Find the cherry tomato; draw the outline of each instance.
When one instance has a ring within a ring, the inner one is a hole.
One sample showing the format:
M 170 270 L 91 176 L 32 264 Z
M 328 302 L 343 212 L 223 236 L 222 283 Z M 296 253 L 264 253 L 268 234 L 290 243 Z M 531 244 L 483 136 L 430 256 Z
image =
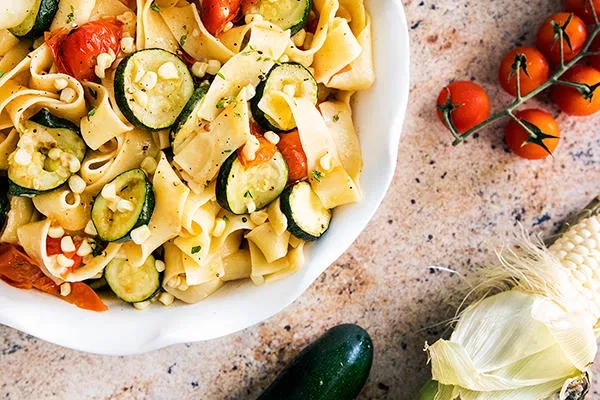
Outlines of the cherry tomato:
M 0 244 L 0 279 L 15 287 L 23 289 L 30 289 L 34 288 L 50 294 L 69 302 L 81 308 L 96 311 L 105 311 L 108 309 L 96 293 L 87 285 L 81 282 L 72 282 L 70 295 L 64 296 L 60 296 L 60 286 L 44 274 L 37 264 L 25 253 L 21 247 L 6 243 Z
M 252 135 L 258 139 L 260 145 L 259 149 L 255 152 L 255 158 L 251 160 L 246 159 L 243 151 L 239 151 L 238 154 L 239 159 L 243 166 L 247 168 L 259 165 L 272 159 L 275 154 L 277 149 L 276 146 L 264 138 L 262 129 L 255 123 L 251 121 L 250 126 Z
M 460 133 L 464 133 L 478 124 L 486 120 L 490 114 L 490 105 L 488 96 L 482 88 L 478 84 L 468 81 L 456 81 L 445 87 L 440 93 L 437 100 L 438 112 L 438 118 L 445 124 L 441 110 L 438 108 L 448 106 L 453 108 L 450 115 L 451 121 Z
M 98 81 L 94 70 L 98 54 L 107 53 L 112 50 L 115 55 L 119 53 L 122 34 L 122 24 L 114 18 L 108 18 L 100 20 L 88 22 L 71 31 L 65 28 L 60 29 L 47 35 L 46 42 L 50 48 L 60 72 L 66 73 L 81 81 Z
M 241 5 L 241 0 L 204 0 L 202 3 L 201 19 L 205 27 L 212 35 L 216 36 L 220 34 L 228 23 L 235 21 L 239 13 Z
M 573 13 L 582 19 L 586 24 L 590 25 L 595 23 L 594 17 L 592 11 L 590 4 L 593 4 L 594 9 L 596 12 L 598 17 L 600 17 L 600 0 L 566 0 L 566 11 Z
M 282 154 L 288 166 L 289 174 L 288 182 L 292 183 L 306 179 L 308 177 L 307 164 L 307 158 L 302 146 L 298 130 L 293 130 L 295 131 L 280 135 L 280 140 L 277 146 L 279 150 Z
M 538 50 L 532 47 L 519 47 L 509 52 L 502 61 L 499 72 L 499 81 L 504 90 L 510 94 L 516 97 L 516 75 L 519 73 L 521 93 L 523 95 L 527 94 L 548 80 L 550 69 L 548 62 L 542 53 Z M 517 73 L 511 69 L 515 63 L 515 57 L 520 57 L 525 63 Z
M 560 130 L 558 124 L 550 114 L 538 109 L 530 109 L 517 112 L 516 117 L 535 126 L 544 134 L 557 137 L 555 138 L 539 138 L 540 143 L 546 146 L 547 150 L 539 144 L 527 142 L 530 137 L 529 133 L 515 121 L 511 120 L 507 125 L 505 139 L 506 143 L 513 152 L 520 157 L 532 160 L 543 159 L 549 156 L 556 148 L 559 142 Z
M 562 12 L 553 15 L 546 20 L 539 29 L 536 42 L 537 47 L 547 58 L 552 64 L 560 64 L 561 57 L 560 42 L 555 32 L 553 24 L 554 23 L 562 27 L 569 21 L 568 25 L 566 26 L 565 33 L 569 37 L 570 43 L 570 47 L 565 37 L 563 39 L 564 63 L 569 62 L 580 53 L 588 37 L 586 26 L 582 19 L 571 13 Z
M 74 261 L 73 266 L 69 268 L 70 270 L 78 268 L 82 264 L 83 258 L 75 253 L 77 251 L 69 252 L 63 252 L 61 248 L 61 238 L 55 238 L 47 237 L 46 244 L 46 251 L 49 256 L 63 254 L 68 258 Z M 74 243 L 76 248 L 78 248 L 82 241 L 74 238 Z
M 590 115 L 600 111 L 600 88 L 594 91 L 589 99 L 584 98 L 583 94 L 576 88 L 562 85 L 555 85 L 552 90 L 552 97 L 557 106 L 564 112 L 570 115 L 583 116 Z M 600 71 L 588 66 L 578 65 L 567 71 L 560 79 L 564 81 L 583 83 L 592 86 L 600 83 Z

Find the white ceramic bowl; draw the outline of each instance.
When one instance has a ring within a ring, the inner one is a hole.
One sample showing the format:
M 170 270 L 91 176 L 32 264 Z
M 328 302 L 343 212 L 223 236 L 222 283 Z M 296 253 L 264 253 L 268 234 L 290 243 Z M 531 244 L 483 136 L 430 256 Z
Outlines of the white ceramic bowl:
M 399 139 L 408 98 L 409 82 L 409 45 L 407 25 L 401 0 L 368 0 L 367 5 L 373 20 L 374 45 L 377 82 L 370 91 L 358 94 L 355 104 L 355 121 L 360 134 L 365 165 L 362 177 L 364 200 L 360 203 L 337 210 L 328 234 L 307 251 L 307 263 L 297 274 L 271 284 L 256 286 L 249 282 L 228 285 L 203 302 L 193 305 L 181 305 L 169 308 L 156 306 L 142 312 L 116 301 L 109 301 L 109 311 L 102 313 L 89 312 L 34 290 L 18 290 L 0 281 L 0 322 L 48 341 L 70 348 L 100 354 L 123 355 L 141 353 L 178 343 L 206 340 L 230 334 L 258 323 L 276 314 L 300 296 L 318 276 L 350 246 L 371 219 L 381 202 L 390 184 L 396 165 Z

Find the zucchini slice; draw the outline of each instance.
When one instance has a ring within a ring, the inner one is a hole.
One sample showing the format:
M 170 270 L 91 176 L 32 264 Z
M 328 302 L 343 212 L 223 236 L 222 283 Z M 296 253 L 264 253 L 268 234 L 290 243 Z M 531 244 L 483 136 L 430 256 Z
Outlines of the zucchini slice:
M 49 29 L 58 10 L 59 0 L 36 0 L 25 18 L 20 24 L 9 29 L 12 34 L 21 38 L 32 39 L 36 38 L 40 36 Z
M 279 26 L 284 30 L 290 30 L 292 36 L 299 31 L 306 25 L 312 6 L 312 0 L 258 0 L 244 11 L 247 14 L 259 14 L 266 20 Z
M 79 134 L 79 129 L 69 121 L 54 117 L 47 109 L 42 109 L 39 113 L 23 124 L 23 131 L 17 145 L 17 150 L 9 156 L 8 178 L 10 179 L 9 186 L 9 193 L 13 195 L 31 197 L 41 192 L 50 191 L 64 184 L 72 174 L 78 170 L 86 151 L 86 146 Z
M 197 110 L 209 89 L 209 85 L 205 84 L 197 88 L 179 115 L 171 128 L 171 145 L 175 153 L 176 152 L 176 148 L 183 143 L 200 124 L 200 120 L 197 114 Z
M 143 225 L 147 225 L 154 211 L 155 199 L 152 187 L 143 170 L 135 169 L 120 174 L 106 185 L 113 185 L 115 198 L 106 198 L 100 193 L 94 201 L 91 217 L 100 239 L 109 242 L 121 242 L 130 240 L 130 231 Z M 122 200 L 126 200 L 132 205 L 130 211 L 123 207 L 119 209 L 118 204 Z
M 153 256 L 149 256 L 145 263 L 141 267 L 136 267 L 130 264 L 126 259 L 118 258 L 112 260 L 106 267 L 104 271 L 104 278 L 115 295 L 125 302 L 132 303 L 142 302 L 152 297 L 160 288 L 160 275 L 155 266 L 155 260 Z
M 159 130 L 171 127 L 175 122 L 194 92 L 194 85 L 192 77 L 186 65 L 179 57 L 174 54 L 162 49 L 153 48 L 140 50 L 123 59 L 119 64 L 116 71 L 114 89 L 117 105 L 127 120 L 137 127 L 152 130 Z
M 236 151 L 225 161 L 220 170 L 217 178 L 216 189 L 217 200 L 220 205 L 234 214 L 239 215 L 247 213 L 249 204 L 253 202 L 256 210 L 260 210 L 279 197 L 287 184 L 288 176 L 288 167 L 281 153 L 277 151 L 271 160 L 248 168 L 244 167 L 238 158 Z
M 318 99 L 318 86 L 314 77 L 308 69 L 297 63 L 289 62 L 274 66 L 267 75 L 266 79 L 259 84 L 256 90 L 256 94 L 251 103 L 251 108 L 254 119 L 266 130 L 278 132 L 287 132 L 295 129 L 297 125 L 289 105 L 279 96 L 272 96 L 271 93 L 293 91 L 295 97 L 309 97 L 316 106 Z
M 287 218 L 288 222 L 288 231 L 293 235 L 300 239 L 307 241 L 314 241 L 319 239 L 328 230 L 332 216 L 331 211 L 323 206 L 319 198 L 307 182 L 300 182 L 287 188 L 282 194 L 280 200 L 280 204 L 281 210 Z

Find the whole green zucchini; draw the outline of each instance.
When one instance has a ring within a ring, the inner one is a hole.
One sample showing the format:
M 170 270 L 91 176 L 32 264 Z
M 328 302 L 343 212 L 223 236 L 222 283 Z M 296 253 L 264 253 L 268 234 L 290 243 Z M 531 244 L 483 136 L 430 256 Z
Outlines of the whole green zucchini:
M 373 357 L 373 343 L 368 333 L 362 328 L 354 324 L 343 324 L 330 329 L 322 336 L 303 350 L 283 371 L 258 399 L 261 400 L 353 400 L 359 394 L 367 380 L 371 369 Z

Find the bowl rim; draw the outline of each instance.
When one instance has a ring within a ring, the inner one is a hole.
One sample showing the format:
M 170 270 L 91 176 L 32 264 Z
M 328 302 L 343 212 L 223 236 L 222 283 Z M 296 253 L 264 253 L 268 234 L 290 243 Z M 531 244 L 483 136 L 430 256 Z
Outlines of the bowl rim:
M 386 156 L 389 166 L 379 177 L 383 189 L 371 199 L 372 206 L 365 214 L 358 225 L 356 236 L 342 240 L 337 243 L 339 251 L 330 251 L 318 264 L 323 266 L 306 273 L 300 283 L 295 286 L 294 293 L 283 301 L 254 317 L 251 321 L 240 324 L 230 324 L 215 331 L 209 335 L 204 335 L 201 329 L 191 329 L 188 324 L 202 326 L 198 322 L 178 315 L 171 315 L 165 319 L 163 325 L 170 325 L 168 329 L 164 327 L 158 329 L 149 341 L 141 342 L 134 346 L 125 347 L 116 345 L 112 347 L 95 347 L 95 342 L 91 340 L 80 340 L 72 343 L 64 333 L 68 331 L 69 326 L 48 330 L 46 324 L 40 322 L 41 316 L 17 317 L 25 302 L 8 298 L 0 293 L 0 299 L 3 305 L 0 309 L 0 323 L 55 344 L 76 350 L 103 355 L 130 355 L 144 353 L 179 343 L 194 342 L 214 339 L 235 333 L 273 317 L 298 299 L 318 277 L 348 249 L 366 227 L 377 211 L 390 187 L 397 165 L 398 149 L 408 101 L 410 82 L 410 52 L 408 27 L 404 8 L 400 0 L 387 0 L 394 5 L 399 18 L 398 22 L 398 30 L 406 33 L 397 38 L 388 39 L 402 50 L 401 69 L 406 72 L 404 90 L 397 94 L 398 103 L 393 109 L 394 117 L 386 131 L 388 147 Z M 172 329 L 173 324 L 177 326 L 187 324 L 185 329 Z M 366 0 L 368 8 L 368 2 L 378 0 Z

